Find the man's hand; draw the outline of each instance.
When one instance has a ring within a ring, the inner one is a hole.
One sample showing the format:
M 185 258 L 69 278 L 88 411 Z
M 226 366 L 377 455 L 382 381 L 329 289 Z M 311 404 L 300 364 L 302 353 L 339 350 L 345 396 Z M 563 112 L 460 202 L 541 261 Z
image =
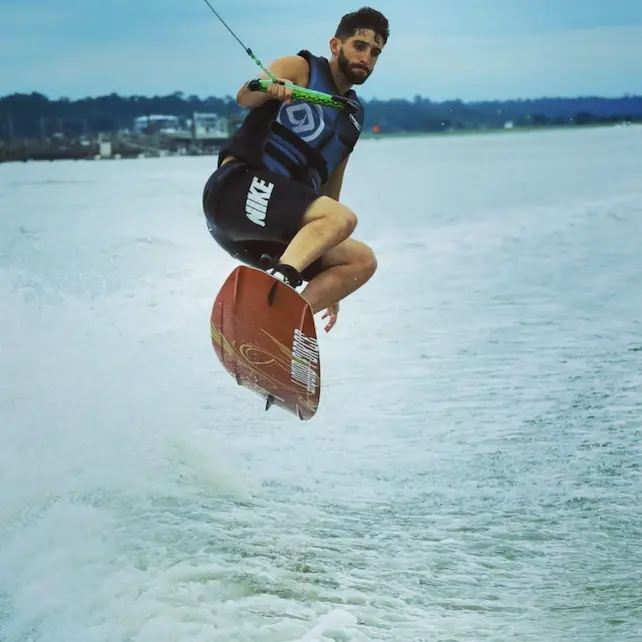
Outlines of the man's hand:
M 286 104 L 292 103 L 292 87 L 286 84 L 287 83 L 291 84 L 291 81 L 281 78 L 277 78 L 278 82 L 273 82 L 267 85 L 265 93 L 271 98 L 282 101 Z
M 329 319 L 324 329 L 326 333 L 329 332 L 335 324 L 336 322 L 339 310 L 339 304 L 338 302 L 326 309 L 321 318 L 323 319 L 327 318 Z
M 292 100 L 292 89 L 280 83 L 288 83 L 306 87 L 309 81 L 309 64 L 303 57 L 296 55 L 287 55 L 273 61 L 268 67 L 269 74 L 261 73 L 257 76 L 257 80 L 270 80 L 270 74 L 281 82 L 267 84 L 266 91 L 255 91 L 248 89 L 249 82 L 244 83 L 237 93 L 236 100 L 239 105 L 253 109 L 258 107 L 270 99 L 277 99 L 289 104 Z

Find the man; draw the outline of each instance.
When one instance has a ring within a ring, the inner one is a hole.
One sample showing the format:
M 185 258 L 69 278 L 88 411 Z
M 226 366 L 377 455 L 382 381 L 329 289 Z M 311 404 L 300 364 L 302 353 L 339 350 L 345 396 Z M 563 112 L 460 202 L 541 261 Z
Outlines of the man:
M 376 259 L 370 247 L 350 237 L 357 224 L 356 214 L 339 201 L 344 174 L 349 156 L 359 138 L 363 119 L 363 108 L 352 87 L 364 83 L 371 74 L 389 35 L 388 21 L 379 11 L 366 7 L 343 16 L 330 43 L 330 60 L 304 51 L 277 59 L 267 68 L 280 82 L 270 84 L 266 92 L 254 91 L 243 85 L 236 96 L 237 103 L 251 109 L 242 125 L 219 155 L 218 167 L 206 184 L 203 196 L 203 206 L 209 231 L 218 244 L 233 257 L 249 265 L 279 272 L 293 288 L 308 282 L 301 294 L 315 313 L 325 309 L 326 333 L 336 324 L 340 301 L 367 282 L 376 270 Z M 334 95 L 345 95 L 359 105 L 357 113 L 292 100 L 292 90 L 283 81 Z

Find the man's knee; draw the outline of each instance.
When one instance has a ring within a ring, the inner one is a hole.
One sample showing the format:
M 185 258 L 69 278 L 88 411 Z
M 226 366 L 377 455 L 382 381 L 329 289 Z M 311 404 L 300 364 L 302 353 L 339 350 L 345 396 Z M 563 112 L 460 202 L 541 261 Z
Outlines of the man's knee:
M 370 247 L 364 243 L 355 240 L 354 262 L 362 278 L 367 280 L 373 276 L 378 266 L 376 255 Z
M 348 207 L 326 196 L 321 196 L 312 203 L 306 212 L 302 221 L 302 226 L 318 220 L 323 220 L 346 236 L 350 236 L 354 231 L 357 225 L 358 221 L 357 215 Z
M 350 238 L 328 252 L 322 259 L 322 267 L 324 269 L 338 265 L 349 266 L 354 277 L 360 281 L 364 282 L 374 275 L 377 268 L 377 259 L 372 249 L 364 243 L 355 239 Z
M 333 214 L 333 220 L 335 220 L 337 225 L 341 225 L 346 236 L 350 236 L 356 228 L 358 221 L 357 215 L 349 208 L 341 204 L 340 208 L 337 208 Z

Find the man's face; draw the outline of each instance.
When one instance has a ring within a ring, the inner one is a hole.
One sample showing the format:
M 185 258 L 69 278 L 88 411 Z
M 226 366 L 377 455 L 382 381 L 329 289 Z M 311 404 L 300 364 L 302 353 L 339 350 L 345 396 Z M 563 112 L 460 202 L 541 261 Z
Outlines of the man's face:
M 344 42 L 338 41 L 338 50 L 337 59 L 339 68 L 349 83 L 357 85 L 363 84 L 371 74 L 374 69 L 378 58 L 383 48 L 383 39 L 373 31 L 368 29 L 359 30 Z

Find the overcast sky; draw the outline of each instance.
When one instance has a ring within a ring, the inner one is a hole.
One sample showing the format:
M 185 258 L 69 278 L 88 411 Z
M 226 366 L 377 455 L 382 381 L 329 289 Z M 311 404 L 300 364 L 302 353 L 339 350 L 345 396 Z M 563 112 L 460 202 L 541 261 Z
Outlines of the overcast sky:
M 384 13 L 390 21 L 391 37 L 370 80 L 359 89 L 364 98 L 412 97 L 417 94 L 437 100 L 460 98 L 464 100 L 557 96 L 642 94 L 642 0 L 383 0 L 372 5 Z M 257 74 L 256 66 L 201 0 L 0 0 L 0 94 L 39 91 L 52 98 L 93 96 L 112 92 L 151 95 L 181 91 L 203 97 L 233 95 L 241 83 Z M 328 43 L 341 16 L 362 4 L 335 0 L 321 2 L 280 0 L 209 0 L 228 23 L 264 63 L 303 48 L 328 56 Z

